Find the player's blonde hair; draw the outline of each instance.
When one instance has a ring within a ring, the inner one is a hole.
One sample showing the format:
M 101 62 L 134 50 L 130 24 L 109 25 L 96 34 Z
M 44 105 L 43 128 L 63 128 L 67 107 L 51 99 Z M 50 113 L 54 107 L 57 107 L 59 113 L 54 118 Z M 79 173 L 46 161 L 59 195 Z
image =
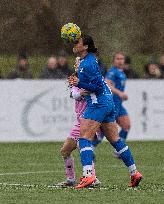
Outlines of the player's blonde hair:
M 125 57 L 125 54 L 124 53 L 120 51 L 121 52 L 118 52 L 114 53 L 112 60 L 112 64 L 113 63 L 117 55 L 121 55 Z

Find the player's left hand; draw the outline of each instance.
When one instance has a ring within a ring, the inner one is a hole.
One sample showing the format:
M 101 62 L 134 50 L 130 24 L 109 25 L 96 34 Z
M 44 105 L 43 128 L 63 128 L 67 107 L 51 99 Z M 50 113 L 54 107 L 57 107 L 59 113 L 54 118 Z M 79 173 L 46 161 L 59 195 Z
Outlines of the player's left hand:
M 77 86 L 79 81 L 79 79 L 75 76 L 71 76 L 67 79 L 69 80 L 69 84 L 72 86 Z

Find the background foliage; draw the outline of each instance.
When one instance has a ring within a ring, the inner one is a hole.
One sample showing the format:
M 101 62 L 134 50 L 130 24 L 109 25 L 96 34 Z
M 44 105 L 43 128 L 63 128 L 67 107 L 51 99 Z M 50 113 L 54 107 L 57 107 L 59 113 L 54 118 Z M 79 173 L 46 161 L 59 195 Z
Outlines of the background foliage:
M 83 32 L 93 35 L 97 45 L 103 55 L 107 55 L 116 51 L 121 50 L 133 55 L 137 53 L 144 54 L 160 53 L 163 52 L 164 42 L 163 44 L 164 34 L 164 0 L 82 0 L 71 0 L 67 1 L 63 0 L 12 0 L 0 0 L 0 53 L 12 54 L 23 48 L 27 50 L 30 54 L 51 54 L 65 48 L 70 51 L 69 47 L 64 45 L 60 38 L 60 29 L 62 25 L 68 22 L 75 22 L 80 26 Z

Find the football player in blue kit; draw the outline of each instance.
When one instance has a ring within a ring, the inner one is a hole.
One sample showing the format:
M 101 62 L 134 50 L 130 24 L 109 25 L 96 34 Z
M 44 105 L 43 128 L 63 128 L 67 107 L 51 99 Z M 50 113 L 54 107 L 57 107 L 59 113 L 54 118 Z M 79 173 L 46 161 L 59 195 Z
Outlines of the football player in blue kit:
M 118 124 L 121 128 L 119 135 L 122 140 L 126 140 L 128 133 L 130 129 L 130 119 L 127 111 L 124 107 L 122 103 L 124 102 L 122 101 L 128 100 L 128 96 L 125 93 L 125 86 L 127 77 L 126 76 L 123 69 L 124 67 L 125 57 L 123 53 L 119 52 L 113 56 L 113 65 L 108 71 L 106 75 L 105 79 L 113 94 L 113 98 L 115 106 L 116 114 L 116 120 Z M 116 156 L 120 156 L 116 153 L 118 152 L 115 152 Z
M 95 134 L 101 126 L 106 138 L 119 154 L 122 160 L 127 167 L 131 176 L 131 180 L 130 187 L 137 187 L 142 178 L 141 172 L 138 172 L 132 155 L 130 150 L 123 140 L 120 139 L 118 132 L 117 124 L 115 120 L 115 108 L 113 100 L 113 96 L 111 91 L 104 80 L 100 72 L 100 68 L 98 64 L 97 60 L 94 54 L 97 50 L 95 47 L 94 42 L 91 36 L 87 35 L 82 35 L 78 43 L 74 45 L 73 51 L 76 55 L 80 57 L 80 64 L 78 68 L 78 77 L 74 76 L 74 75 L 69 78 L 70 85 L 79 87 L 88 91 L 89 92 L 85 99 L 87 103 L 87 106 L 83 116 L 80 121 L 80 136 L 79 141 L 80 155 L 81 161 L 83 168 L 83 177 L 80 182 L 76 187 L 78 189 L 82 188 L 87 187 L 94 182 L 96 178 L 92 174 L 93 151 L 92 142 Z

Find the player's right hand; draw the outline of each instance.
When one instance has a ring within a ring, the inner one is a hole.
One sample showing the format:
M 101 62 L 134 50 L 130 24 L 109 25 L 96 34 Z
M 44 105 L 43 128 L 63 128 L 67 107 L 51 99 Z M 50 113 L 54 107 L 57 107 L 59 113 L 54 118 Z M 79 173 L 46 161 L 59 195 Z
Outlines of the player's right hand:
M 123 92 L 119 94 L 120 98 L 124 101 L 128 100 L 128 96 L 124 93 Z

